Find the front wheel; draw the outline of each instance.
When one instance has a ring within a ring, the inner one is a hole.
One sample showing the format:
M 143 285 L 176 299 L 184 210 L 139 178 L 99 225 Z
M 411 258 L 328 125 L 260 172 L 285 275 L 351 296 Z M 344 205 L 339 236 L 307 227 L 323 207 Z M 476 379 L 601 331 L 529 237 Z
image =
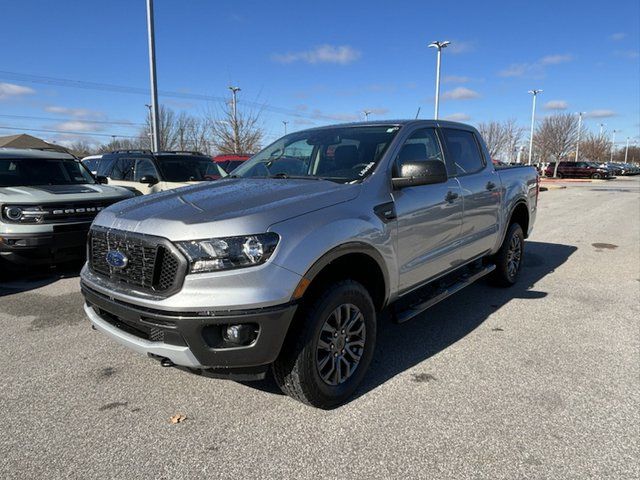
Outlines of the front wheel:
M 516 283 L 521 267 L 524 254 L 524 235 L 521 226 L 516 223 L 510 225 L 500 250 L 495 254 L 493 258 L 496 268 L 492 274 L 492 279 L 495 284 L 499 286 L 509 287 Z
M 351 396 L 362 380 L 372 359 L 376 337 L 376 314 L 373 302 L 367 290 L 359 283 L 352 280 L 344 280 L 329 286 L 320 297 L 307 306 L 302 306 L 280 355 L 273 365 L 274 378 L 284 393 L 301 402 L 320 408 L 331 408 L 344 402 Z
M 596 172 L 597 173 L 593 173 L 591 176 L 592 179 L 601 179 L 602 177 L 602 175 L 601 174 Z

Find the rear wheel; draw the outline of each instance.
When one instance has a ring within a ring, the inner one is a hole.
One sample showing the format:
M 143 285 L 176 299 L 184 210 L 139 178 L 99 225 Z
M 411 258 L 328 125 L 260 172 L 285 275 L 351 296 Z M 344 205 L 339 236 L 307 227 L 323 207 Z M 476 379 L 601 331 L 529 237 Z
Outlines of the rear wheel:
M 563 178 L 563 174 L 559 172 L 557 172 L 556 177 L 557 178 Z
M 518 277 L 524 254 L 524 235 L 521 227 L 517 222 L 510 225 L 500 250 L 495 254 L 493 258 L 496 268 L 492 274 L 492 281 L 497 285 L 507 287 L 514 285 Z
M 274 362 L 273 371 L 276 382 L 284 393 L 304 403 L 321 408 L 330 408 L 342 403 L 350 397 L 362 380 L 371 361 L 375 347 L 376 331 L 376 314 L 373 302 L 367 290 L 360 284 L 352 280 L 344 280 L 328 287 L 323 294 L 307 307 L 303 305 L 295 324 L 283 347 L 280 357 Z
M 593 179 L 601 179 L 602 177 L 602 175 L 600 173 L 596 172 L 591 175 L 592 180 Z

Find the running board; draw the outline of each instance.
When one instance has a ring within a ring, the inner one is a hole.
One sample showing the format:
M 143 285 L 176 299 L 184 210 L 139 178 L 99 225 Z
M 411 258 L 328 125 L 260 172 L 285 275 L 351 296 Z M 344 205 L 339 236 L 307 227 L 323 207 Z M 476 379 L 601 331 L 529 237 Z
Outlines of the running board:
M 398 323 L 403 323 L 422 313 L 434 305 L 454 294 L 488 274 L 495 270 L 496 264 L 484 265 L 480 270 L 469 271 L 462 275 L 453 283 L 443 287 L 437 288 L 427 298 L 421 298 L 415 303 L 411 304 L 408 308 L 395 311 L 395 321 Z

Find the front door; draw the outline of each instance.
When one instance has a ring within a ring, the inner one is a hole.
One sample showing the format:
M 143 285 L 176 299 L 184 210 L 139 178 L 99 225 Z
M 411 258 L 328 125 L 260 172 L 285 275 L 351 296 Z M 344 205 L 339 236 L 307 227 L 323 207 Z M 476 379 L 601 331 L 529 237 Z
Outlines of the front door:
M 397 217 L 397 256 L 399 268 L 399 289 L 405 291 L 455 266 L 459 262 L 457 246 L 462 226 L 462 194 L 458 181 L 451 176 L 446 183 L 408 187 L 392 191 Z M 444 157 L 439 139 L 434 128 L 423 128 L 414 132 L 404 144 L 395 160 L 394 171 L 398 171 L 402 163 L 437 159 L 444 162 Z

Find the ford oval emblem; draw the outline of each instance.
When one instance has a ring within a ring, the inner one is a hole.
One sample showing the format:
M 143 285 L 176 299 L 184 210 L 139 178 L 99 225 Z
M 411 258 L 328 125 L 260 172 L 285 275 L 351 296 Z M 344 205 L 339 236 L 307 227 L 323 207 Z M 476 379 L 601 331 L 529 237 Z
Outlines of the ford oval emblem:
M 117 250 L 107 251 L 106 257 L 106 261 L 108 265 L 115 269 L 121 269 L 127 266 L 128 262 L 128 259 L 125 254 Z

